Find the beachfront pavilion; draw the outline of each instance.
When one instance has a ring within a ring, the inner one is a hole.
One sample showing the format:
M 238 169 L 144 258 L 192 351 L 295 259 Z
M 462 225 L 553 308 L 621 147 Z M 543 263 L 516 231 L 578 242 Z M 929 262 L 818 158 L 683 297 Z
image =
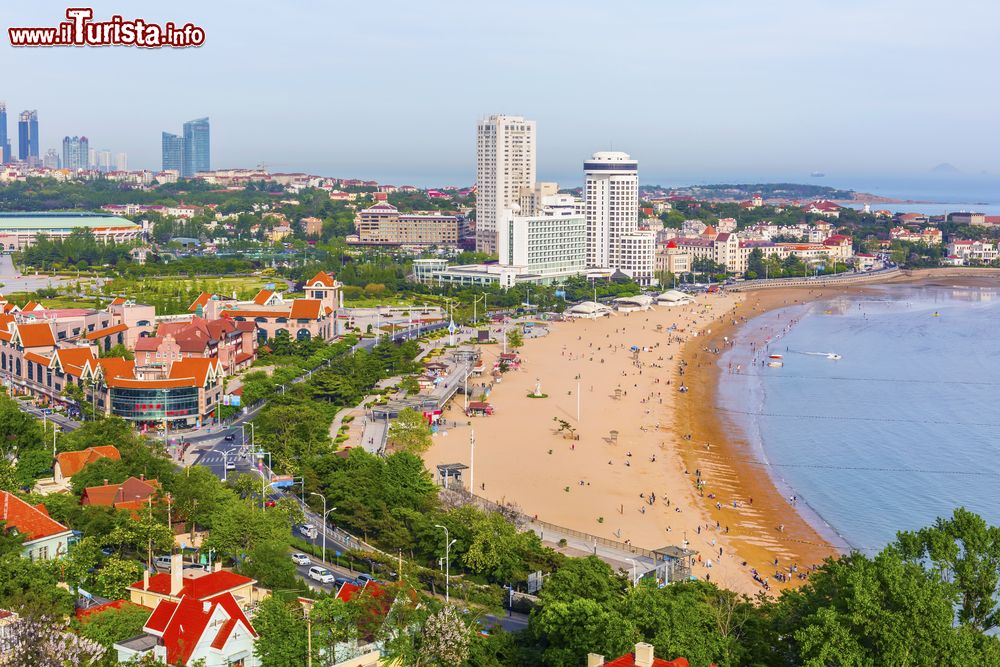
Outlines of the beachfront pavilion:
M 611 308 L 605 305 L 592 301 L 585 301 L 571 307 L 566 310 L 566 315 L 570 317 L 579 318 L 589 318 L 596 319 L 597 317 L 610 316 L 612 312 Z
M 656 297 L 656 304 L 661 305 L 671 306 L 684 305 L 694 303 L 694 299 L 689 295 L 676 290 L 669 290 Z
M 613 302 L 617 310 L 621 312 L 627 312 L 647 310 L 653 305 L 654 301 L 652 297 L 644 294 L 638 294 L 640 295 L 621 297 L 614 299 Z

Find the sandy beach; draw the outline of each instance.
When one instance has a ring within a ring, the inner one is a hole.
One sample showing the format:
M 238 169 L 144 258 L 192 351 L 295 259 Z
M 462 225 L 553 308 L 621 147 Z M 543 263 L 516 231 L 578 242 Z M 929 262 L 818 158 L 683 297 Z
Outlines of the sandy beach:
M 781 304 L 781 296 L 771 292 L 765 298 L 734 294 L 700 295 L 695 305 L 614 314 L 610 317 L 551 324 L 549 335 L 525 341 L 520 369 L 507 373 L 491 392 L 495 415 L 471 419 L 476 439 L 474 492 L 493 501 L 516 503 L 522 511 L 558 525 L 650 549 L 686 543 L 700 554 L 694 573 L 735 590 L 752 593 L 762 590 L 750 575 L 753 567 L 769 580 L 772 592 L 787 584 L 775 582 L 773 573 L 796 563 L 800 572 L 834 552 L 774 489 L 764 468 L 743 462 L 742 445 L 717 418 L 714 409 L 714 387 L 720 375 L 716 356 L 704 350 L 723 347 L 741 318 Z M 425 459 L 429 469 L 438 463 L 470 462 L 469 429 L 458 428 L 437 436 Z M 488 368 L 503 346 L 482 346 Z M 445 418 L 464 421 L 459 396 Z M 559 430 L 561 419 L 580 436 L 575 441 Z M 530 398 L 538 381 L 547 398 Z M 684 375 L 678 374 L 682 358 L 686 363 Z M 577 420 L 578 386 L 580 414 Z

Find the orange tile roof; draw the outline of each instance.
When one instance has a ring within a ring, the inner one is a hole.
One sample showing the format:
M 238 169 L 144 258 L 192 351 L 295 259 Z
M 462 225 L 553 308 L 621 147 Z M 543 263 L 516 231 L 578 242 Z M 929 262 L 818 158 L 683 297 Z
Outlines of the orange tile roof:
M 52 356 L 56 357 L 65 370 L 66 366 L 82 367 L 88 361 L 92 361 L 96 359 L 92 350 L 88 347 L 76 347 L 72 348 L 63 348 L 57 349 Z
M 32 300 L 25 304 L 21 311 L 31 311 L 36 309 L 41 308 L 41 304 L 38 303 Z
M 213 295 L 207 292 L 202 292 L 196 299 L 189 308 L 189 312 L 195 312 L 199 306 L 204 307 L 212 297 Z
M 261 289 L 253 299 L 254 304 L 262 306 L 265 305 L 274 294 L 273 291 L 265 289 Z
M 158 480 L 142 480 L 135 477 L 131 477 L 119 484 L 110 484 L 90 487 L 86 487 L 82 493 L 80 503 L 84 505 L 112 507 L 127 509 L 140 506 L 158 491 L 159 485 Z
M 86 340 L 95 340 L 121 332 L 125 331 L 129 328 L 127 324 L 122 323 L 122 324 L 115 325 L 107 328 L 93 331 L 86 334 Z
M 89 447 L 83 450 L 59 453 L 56 458 L 57 463 L 60 467 L 63 476 L 69 478 L 76 474 L 88 464 L 102 458 L 108 458 L 114 460 L 121 460 L 119 449 L 111 445 L 102 445 L 104 446 Z
M 16 319 L 14 315 L 9 314 L 5 311 L 4 313 L 0 314 L 0 329 L 5 330 L 9 329 L 9 324 L 15 321 Z
M 95 362 L 103 371 L 106 384 L 110 379 L 117 378 L 132 378 L 134 374 L 135 361 L 117 357 L 98 358 Z
M 43 355 L 32 352 L 25 353 L 25 359 L 42 365 L 48 367 L 51 362 L 51 358 Z
M 121 305 L 125 303 L 125 299 L 121 297 L 117 297 L 111 302 L 110 302 L 109 306 L 112 306 Z
M 20 338 L 22 346 L 26 348 L 41 347 L 55 347 L 55 338 L 51 326 L 46 322 L 38 322 L 36 323 L 22 323 L 13 325 L 16 329 Z
M 291 319 L 318 319 L 320 316 L 321 301 L 313 299 L 297 299 L 292 302 L 292 307 L 290 313 Z
M 67 527 L 50 518 L 43 505 L 32 506 L 11 493 L 6 491 L 0 491 L 0 521 L 3 521 L 5 530 L 14 529 L 25 535 L 28 541 L 35 540 L 70 531 Z
M 330 287 L 334 287 L 334 280 L 332 276 L 326 272 L 321 271 L 308 281 L 307 285 L 313 286 L 318 283 L 324 286 Z
M 168 375 L 170 379 L 193 378 L 198 386 L 201 387 L 205 385 L 211 370 L 219 371 L 219 361 L 215 359 L 194 357 L 173 361 L 170 367 Z

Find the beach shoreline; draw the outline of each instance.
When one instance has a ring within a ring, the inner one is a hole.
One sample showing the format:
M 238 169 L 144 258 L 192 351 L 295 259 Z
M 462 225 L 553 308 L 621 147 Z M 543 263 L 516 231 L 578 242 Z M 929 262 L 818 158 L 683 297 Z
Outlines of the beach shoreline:
M 714 295 L 699 294 L 695 305 L 618 314 L 605 318 L 547 324 L 549 335 L 525 340 L 520 368 L 504 374 L 488 396 L 497 412 L 491 417 L 465 418 L 461 395 L 446 408 L 444 418 L 463 425 L 438 434 L 424 461 L 429 469 L 440 463 L 471 463 L 470 436 L 475 431 L 474 493 L 490 501 L 514 505 L 526 515 L 574 530 L 647 549 L 686 545 L 700 554 L 692 573 L 744 594 L 757 594 L 766 580 L 770 594 L 802 584 L 809 567 L 849 550 L 832 529 L 798 500 L 793 502 L 744 429 L 747 422 L 719 407 L 719 391 L 729 371 L 722 359 L 727 349 L 746 348 L 793 324 L 795 308 L 836 296 L 863 296 L 883 287 L 882 283 L 824 288 L 797 287 Z M 502 350 L 502 345 L 484 345 L 480 347 L 488 370 Z M 910 285 L 934 281 L 933 276 L 884 283 Z M 981 283 L 983 277 L 947 278 L 947 283 Z M 753 358 L 749 349 L 736 349 L 728 359 Z M 558 428 L 564 421 L 579 438 L 573 441 Z M 547 398 L 529 398 L 538 382 Z M 576 412 L 582 394 L 582 413 Z M 617 431 L 615 444 L 608 434 Z

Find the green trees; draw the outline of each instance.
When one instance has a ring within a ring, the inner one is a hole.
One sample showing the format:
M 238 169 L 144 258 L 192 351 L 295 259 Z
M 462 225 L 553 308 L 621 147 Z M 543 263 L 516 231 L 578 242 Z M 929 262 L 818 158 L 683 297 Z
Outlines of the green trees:
M 431 430 L 429 425 L 421 414 L 409 407 L 400 411 L 396 419 L 391 422 L 388 431 L 388 444 L 396 451 L 420 455 L 428 449 L 432 443 Z
M 127 604 L 117 609 L 107 609 L 87 616 L 80 623 L 79 631 L 82 636 L 94 641 L 110 650 L 115 643 L 141 634 L 142 629 L 149 617 L 151 612 L 137 605 Z
M 508 330 L 506 336 L 508 345 L 514 350 L 523 346 L 523 337 L 520 330 L 515 327 Z
M 908 562 L 930 564 L 932 574 L 941 581 L 953 585 L 959 598 L 958 621 L 980 632 L 990 631 L 1000 625 L 1000 611 L 997 607 L 998 584 L 1000 584 L 1000 527 L 991 526 L 981 517 L 963 508 L 957 508 L 950 519 L 938 518 L 934 525 L 915 532 L 900 532 L 894 546 Z
M 253 651 L 263 664 L 275 667 L 298 667 L 307 664 L 307 639 L 305 623 L 303 618 L 301 605 L 295 602 L 288 602 L 278 596 L 272 596 L 262 601 L 255 614 L 253 622 L 259 636 Z

